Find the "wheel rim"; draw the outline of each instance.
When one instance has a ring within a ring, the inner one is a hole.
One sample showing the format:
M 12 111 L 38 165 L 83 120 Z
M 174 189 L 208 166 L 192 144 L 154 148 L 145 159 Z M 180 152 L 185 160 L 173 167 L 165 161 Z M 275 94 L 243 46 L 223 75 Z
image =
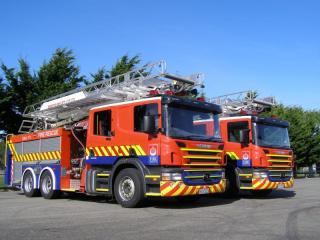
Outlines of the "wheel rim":
M 24 188 L 25 192 L 31 192 L 33 188 L 33 180 L 32 176 L 28 175 L 25 179 L 24 184 Z
M 126 176 L 120 180 L 119 187 L 119 194 L 122 200 L 124 201 L 128 201 L 132 199 L 134 195 L 135 191 L 135 186 L 134 182 L 131 177 Z
M 51 192 L 52 188 L 52 182 L 50 176 L 47 175 L 43 178 L 42 183 L 42 189 L 43 193 L 48 194 Z

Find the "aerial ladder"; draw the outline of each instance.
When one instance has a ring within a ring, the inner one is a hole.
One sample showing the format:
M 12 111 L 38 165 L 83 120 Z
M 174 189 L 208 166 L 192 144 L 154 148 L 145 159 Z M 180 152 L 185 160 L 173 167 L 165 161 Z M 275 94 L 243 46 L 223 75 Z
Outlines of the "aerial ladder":
M 272 96 L 263 98 L 258 98 L 256 91 L 250 90 L 246 90 L 248 91 L 243 91 L 219 96 L 209 99 L 209 103 L 210 102 L 217 104 L 221 106 L 223 111 L 222 116 L 233 116 L 241 114 L 258 114 L 263 112 L 277 105 L 276 99 Z
M 88 115 L 88 110 L 94 107 L 107 104 L 139 99 L 150 96 L 150 92 L 161 94 L 169 92 L 179 95 L 188 92 L 197 93 L 196 87 L 203 88 L 203 74 L 195 74 L 185 77 L 168 73 L 167 71 L 166 62 L 162 60 L 158 62 L 149 64 L 138 69 L 133 70 L 123 74 L 113 77 L 79 88 L 57 95 L 35 104 L 26 107 L 23 113 L 23 117 L 26 118 L 22 123 L 19 129 L 19 133 L 28 133 L 40 130 L 55 128 L 63 126 L 67 127 L 80 120 L 85 119 Z

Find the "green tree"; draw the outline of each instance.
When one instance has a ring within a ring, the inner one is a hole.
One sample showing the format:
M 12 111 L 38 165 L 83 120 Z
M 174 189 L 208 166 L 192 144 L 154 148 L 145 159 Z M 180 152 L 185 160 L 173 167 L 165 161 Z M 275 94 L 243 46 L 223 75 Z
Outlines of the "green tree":
M 54 53 L 49 61 L 44 63 L 40 68 L 37 74 L 37 80 L 36 78 L 37 86 L 36 91 L 38 95 L 36 101 L 40 101 L 56 95 L 70 90 L 80 86 L 84 81 L 85 77 L 80 75 L 80 69 L 75 63 L 75 57 L 72 51 L 68 49 L 64 48 L 62 49 L 58 48 Z
M 22 115 L 26 106 L 39 102 L 50 97 L 67 91 L 75 88 L 84 82 L 85 78 L 80 75 L 80 69 L 75 63 L 75 57 L 71 50 L 65 48 L 63 49 L 57 49 L 53 54 L 49 61 L 44 63 L 36 73 L 31 74 L 29 65 L 24 59 L 19 59 L 19 64 L 17 69 L 7 67 L 3 62 L 1 65 L 1 69 L 5 78 L 0 80 L 0 93 L 2 97 L 0 101 L 0 130 L 10 133 L 17 133 L 22 120 Z
M 320 111 L 306 111 L 300 107 L 286 107 L 282 105 L 274 108 L 266 115 L 275 115 L 281 119 L 286 120 L 290 122 L 289 134 L 291 143 L 296 159 L 296 163 L 300 166 L 309 166 L 314 163 L 320 162 Z
M 134 55 L 136 56 L 131 57 L 127 54 L 118 59 L 114 66 L 108 71 L 104 68 L 105 67 L 98 69 L 97 73 L 91 74 L 92 81 L 86 83 L 88 84 L 104 80 L 105 79 L 117 76 L 128 72 L 133 70 L 137 68 L 141 61 L 139 55 Z M 121 82 L 124 79 L 120 79 Z

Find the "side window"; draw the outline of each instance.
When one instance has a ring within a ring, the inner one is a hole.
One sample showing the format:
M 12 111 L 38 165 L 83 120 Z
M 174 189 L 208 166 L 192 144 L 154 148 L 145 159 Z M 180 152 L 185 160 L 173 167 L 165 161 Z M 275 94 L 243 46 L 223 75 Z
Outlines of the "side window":
M 107 111 L 103 111 L 94 113 L 94 135 L 107 136 L 111 136 L 111 110 L 105 110 Z
M 158 104 L 146 104 L 148 105 L 135 106 L 134 109 L 134 131 L 141 132 L 143 129 L 143 122 L 144 116 L 155 116 L 156 122 L 156 128 L 158 128 Z
M 244 122 L 232 122 L 228 123 L 228 141 L 231 142 L 240 142 L 240 130 L 244 129 L 248 129 L 249 127 L 248 122 L 246 121 Z

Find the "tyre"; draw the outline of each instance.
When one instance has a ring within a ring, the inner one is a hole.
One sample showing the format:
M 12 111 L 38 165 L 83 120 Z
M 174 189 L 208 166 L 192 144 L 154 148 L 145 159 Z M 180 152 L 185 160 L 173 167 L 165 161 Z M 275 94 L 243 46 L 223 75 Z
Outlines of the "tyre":
M 268 189 L 266 190 L 252 190 L 251 192 L 254 196 L 261 197 L 266 197 L 271 194 L 272 190 L 273 189 Z
M 52 199 L 58 197 L 60 191 L 54 190 L 53 187 L 53 179 L 51 174 L 49 171 L 45 171 L 41 176 L 40 186 L 40 190 L 42 197 L 44 197 L 46 199 Z
M 235 197 L 239 195 L 239 186 L 237 174 L 235 169 L 233 166 L 229 166 L 226 170 L 227 185 L 227 189 L 226 190 L 225 195 L 229 197 Z
M 132 168 L 128 168 L 123 170 L 117 175 L 114 186 L 114 194 L 117 201 L 121 206 L 127 208 L 131 208 L 136 207 L 140 205 L 144 199 L 143 182 L 141 174 L 139 173 L 137 169 Z
M 201 196 L 199 195 L 191 195 L 189 196 L 181 196 L 175 197 L 176 201 L 180 202 L 181 203 L 194 203 L 198 202 L 201 198 Z
M 27 171 L 24 175 L 23 179 L 23 183 L 22 185 L 23 191 L 25 195 L 25 196 L 30 197 L 34 197 L 38 195 L 39 195 L 39 193 L 38 189 L 35 189 L 34 186 L 34 179 L 32 173 L 29 171 Z

